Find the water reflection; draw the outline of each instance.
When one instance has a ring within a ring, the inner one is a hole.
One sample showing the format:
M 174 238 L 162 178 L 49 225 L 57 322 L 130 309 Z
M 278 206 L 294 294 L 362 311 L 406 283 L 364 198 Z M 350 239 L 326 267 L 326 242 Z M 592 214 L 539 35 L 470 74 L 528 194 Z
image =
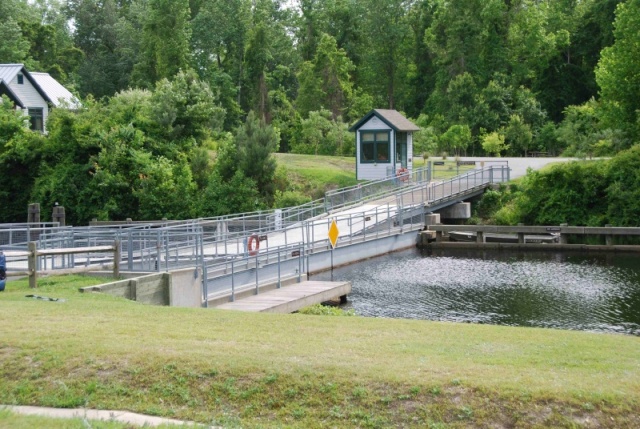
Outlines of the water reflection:
M 640 255 L 559 253 L 449 250 L 427 253 L 411 250 L 393 254 L 334 270 L 333 280 L 350 280 L 353 285 L 350 304 L 359 315 L 377 317 L 408 318 L 522 326 L 530 326 L 625 333 L 640 335 Z M 331 273 L 327 272 L 312 277 L 318 280 L 331 278 Z

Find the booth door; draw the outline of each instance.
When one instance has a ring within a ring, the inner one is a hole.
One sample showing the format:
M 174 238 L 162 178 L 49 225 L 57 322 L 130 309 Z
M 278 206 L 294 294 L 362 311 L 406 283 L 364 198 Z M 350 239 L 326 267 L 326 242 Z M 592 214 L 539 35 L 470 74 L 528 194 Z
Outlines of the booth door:
M 407 143 L 407 132 L 398 132 L 396 138 L 396 162 L 400 163 L 402 168 L 408 168 Z

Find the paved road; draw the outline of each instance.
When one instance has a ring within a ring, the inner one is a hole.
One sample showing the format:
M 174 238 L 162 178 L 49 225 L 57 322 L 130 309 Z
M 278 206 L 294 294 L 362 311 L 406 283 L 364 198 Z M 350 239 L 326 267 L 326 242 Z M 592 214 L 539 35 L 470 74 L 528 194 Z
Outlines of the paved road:
M 535 170 L 539 169 L 549 164 L 556 163 L 567 162 L 576 160 L 576 158 L 534 158 L 530 157 L 526 158 L 504 158 L 482 157 L 460 157 L 460 161 L 472 161 L 489 163 L 494 162 L 501 162 L 508 161 L 508 164 L 511 170 L 511 180 L 526 175 L 527 168 L 531 168 Z

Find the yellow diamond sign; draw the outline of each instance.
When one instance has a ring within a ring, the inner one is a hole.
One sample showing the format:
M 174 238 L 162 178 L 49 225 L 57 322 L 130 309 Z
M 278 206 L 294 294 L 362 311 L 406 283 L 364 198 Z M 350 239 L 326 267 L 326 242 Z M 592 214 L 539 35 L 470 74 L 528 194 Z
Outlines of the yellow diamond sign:
M 331 223 L 328 233 L 328 236 L 333 249 L 334 247 L 335 249 L 337 242 L 339 232 L 335 218 Z

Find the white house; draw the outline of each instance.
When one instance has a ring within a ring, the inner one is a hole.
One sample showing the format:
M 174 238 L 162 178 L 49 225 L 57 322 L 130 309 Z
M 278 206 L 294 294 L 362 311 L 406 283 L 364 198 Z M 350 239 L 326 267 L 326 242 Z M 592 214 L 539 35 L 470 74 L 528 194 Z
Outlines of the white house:
M 6 95 L 15 105 L 17 109 L 23 109 L 30 118 L 31 130 L 46 132 L 45 125 L 51 108 L 63 106 L 74 109 L 80 106 L 78 99 L 47 73 L 30 72 L 21 64 L 0 64 L 0 95 Z
M 373 109 L 348 130 L 356 132 L 356 179 L 361 180 L 373 180 L 395 175 L 406 170 L 412 170 L 412 162 L 413 150 L 412 133 L 421 129 L 395 110 Z

